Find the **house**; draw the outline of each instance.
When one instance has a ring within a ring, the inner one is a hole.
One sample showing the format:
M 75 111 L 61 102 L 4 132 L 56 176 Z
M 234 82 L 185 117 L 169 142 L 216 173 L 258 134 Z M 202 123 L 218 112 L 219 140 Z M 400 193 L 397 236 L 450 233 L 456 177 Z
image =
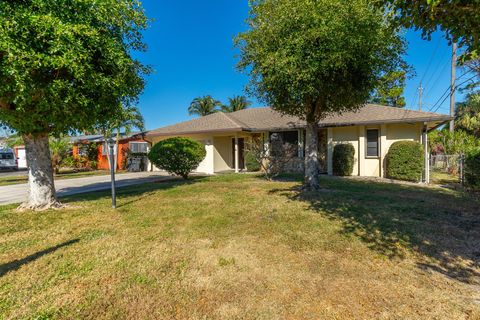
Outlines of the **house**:
M 125 169 L 128 152 L 134 154 L 138 157 L 143 158 L 144 164 L 140 169 L 145 171 L 150 167 L 146 155 L 149 149 L 149 143 L 144 138 L 144 133 L 138 133 L 126 134 L 121 134 L 118 144 L 118 150 L 114 148 L 114 153 L 116 156 L 116 163 L 117 169 L 121 170 Z M 75 136 L 70 138 L 71 142 L 73 145 L 73 150 L 72 155 L 75 157 L 86 156 L 88 145 L 93 143 L 97 144 L 97 150 L 98 154 L 97 163 L 97 168 L 101 170 L 109 170 L 110 168 L 108 157 L 108 147 L 103 136 L 104 135 L 83 135 L 81 136 Z
M 377 105 L 368 104 L 355 112 L 347 112 L 340 115 L 333 115 L 319 121 L 319 168 L 321 172 L 332 174 L 332 157 L 335 144 L 350 143 L 355 147 L 355 166 L 352 175 L 380 177 L 385 177 L 385 157 L 392 143 L 402 140 L 418 141 L 427 147 L 427 132 L 451 120 L 451 116 Z M 204 144 L 208 154 L 195 171 L 210 174 L 230 170 L 239 171 L 245 169 L 244 159 L 245 143 L 254 136 L 262 139 L 267 148 L 271 138 L 281 136 L 283 141 L 297 146 L 297 170 L 303 170 L 305 132 L 306 122 L 296 117 L 283 115 L 269 107 L 263 108 L 252 108 L 230 113 L 219 112 L 203 117 L 146 132 L 145 139 L 153 144 L 170 137 L 179 136 L 190 137 Z M 428 169 L 424 179 L 428 182 Z

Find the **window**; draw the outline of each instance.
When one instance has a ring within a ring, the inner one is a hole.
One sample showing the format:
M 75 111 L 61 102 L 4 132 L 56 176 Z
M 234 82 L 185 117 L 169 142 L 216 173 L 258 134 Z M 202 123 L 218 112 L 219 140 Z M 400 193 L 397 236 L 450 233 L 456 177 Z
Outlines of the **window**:
M 271 148 L 273 153 L 278 152 L 280 152 L 279 148 L 281 148 L 287 145 L 292 149 L 294 149 L 290 151 L 295 152 L 296 156 L 298 153 L 298 131 L 285 131 L 281 132 L 271 132 L 270 135 L 270 140 Z
M 88 145 L 83 144 L 79 144 L 81 145 L 78 145 L 78 155 L 81 156 L 87 156 L 88 154 Z
M 129 145 L 130 151 L 133 153 L 147 153 L 148 143 L 146 142 L 130 142 Z
M 379 143 L 379 130 L 377 129 L 368 129 L 367 132 L 367 157 L 378 157 L 379 155 L 378 149 Z
M 6 160 L 10 160 L 14 159 L 14 154 L 12 153 L 0 153 L 0 159 Z
M 109 152 L 109 147 L 108 147 L 106 142 L 102 142 L 102 156 L 108 156 Z M 113 149 L 114 153 L 115 156 L 117 154 L 116 149 L 118 148 L 114 147 Z

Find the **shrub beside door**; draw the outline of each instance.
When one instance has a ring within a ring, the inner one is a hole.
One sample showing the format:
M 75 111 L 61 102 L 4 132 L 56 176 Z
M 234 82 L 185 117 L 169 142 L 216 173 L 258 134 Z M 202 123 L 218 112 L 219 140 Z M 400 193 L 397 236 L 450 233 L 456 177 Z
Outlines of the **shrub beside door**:
M 418 182 L 421 181 L 424 164 L 424 154 L 423 147 L 420 143 L 412 141 L 400 141 L 392 144 L 386 156 L 386 177 L 393 179 Z
M 337 176 L 351 176 L 355 162 L 355 147 L 351 144 L 339 144 L 335 146 L 333 152 L 333 174 Z

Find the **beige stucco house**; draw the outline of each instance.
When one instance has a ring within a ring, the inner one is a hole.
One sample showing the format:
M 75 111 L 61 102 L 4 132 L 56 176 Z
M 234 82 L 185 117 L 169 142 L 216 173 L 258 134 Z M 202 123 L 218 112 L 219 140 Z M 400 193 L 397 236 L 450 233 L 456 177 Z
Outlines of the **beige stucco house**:
M 332 160 L 333 148 L 335 144 L 349 142 L 355 147 L 355 156 L 356 164 L 353 171 L 353 175 L 383 177 L 385 173 L 385 157 L 392 143 L 403 140 L 417 141 L 427 146 L 427 132 L 451 120 L 450 116 L 432 113 L 368 104 L 356 112 L 350 112 L 340 115 L 330 116 L 319 122 L 319 144 L 320 172 L 332 174 Z M 246 142 L 254 136 L 262 138 L 267 149 L 272 135 L 281 135 L 283 141 L 297 145 L 298 162 L 302 164 L 304 155 L 305 122 L 295 117 L 283 115 L 270 108 L 252 108 L 230 113 L 219 112 L 196 119 L 164 127 L 147 132 L 145 139 L 153 144 L 163 139 L 176 136 L 183 136 L 192 138 L 204 144 L 206 149 L 206 157 L 195 171 L 209 174 L 231 170 L 237 172 L 245 169 L 244 160 L 244 151 Z M 424 179 L 428 182 L 428 169 Z

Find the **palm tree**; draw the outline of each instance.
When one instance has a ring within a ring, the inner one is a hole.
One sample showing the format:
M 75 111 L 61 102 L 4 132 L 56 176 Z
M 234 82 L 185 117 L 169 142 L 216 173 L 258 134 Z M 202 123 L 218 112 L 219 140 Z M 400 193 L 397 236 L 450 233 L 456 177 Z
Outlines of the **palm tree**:
M 191 103 L 188 109 L 189 114 L 192 115 L 205 116 L 219 111 L 217 107 L 221 105 L 220 101 L 216 100 L 209 95 L 201 97 L 199 97 L 195 98 Z
M 229 105 L 223 105 L 221 108 L 223 112 L 228 112 L 226 113 L 242 110 L 248 108 L 251 104 L 251 102 L 247 100 L 248 99 L 244 96 L 235 96 L 231 98 L 229 98 Z
M 115 118 L 107 123 L 102 124 L 99 129 L 104 137 L 105 141 L 105 147 L 108 151 L 107 139 L 113 136 L 116 131 L 115 150 L 119 151 L 118 146 L 121 137 L 122 128 L 125 134 L 130 134 L 135 128 L 141 131 L 145 131 L 144 119 L 141 113 L 137 107 L 131 106 L 124 106 L 121 111 L 117 114 Z M 115 157 L 114 165 L 115 171 L 117 168 L 117 161 L 118 157 L 119 156 Z M 107 155 L 109 166 L 110 164 L 110 154 L 107 150 Z

